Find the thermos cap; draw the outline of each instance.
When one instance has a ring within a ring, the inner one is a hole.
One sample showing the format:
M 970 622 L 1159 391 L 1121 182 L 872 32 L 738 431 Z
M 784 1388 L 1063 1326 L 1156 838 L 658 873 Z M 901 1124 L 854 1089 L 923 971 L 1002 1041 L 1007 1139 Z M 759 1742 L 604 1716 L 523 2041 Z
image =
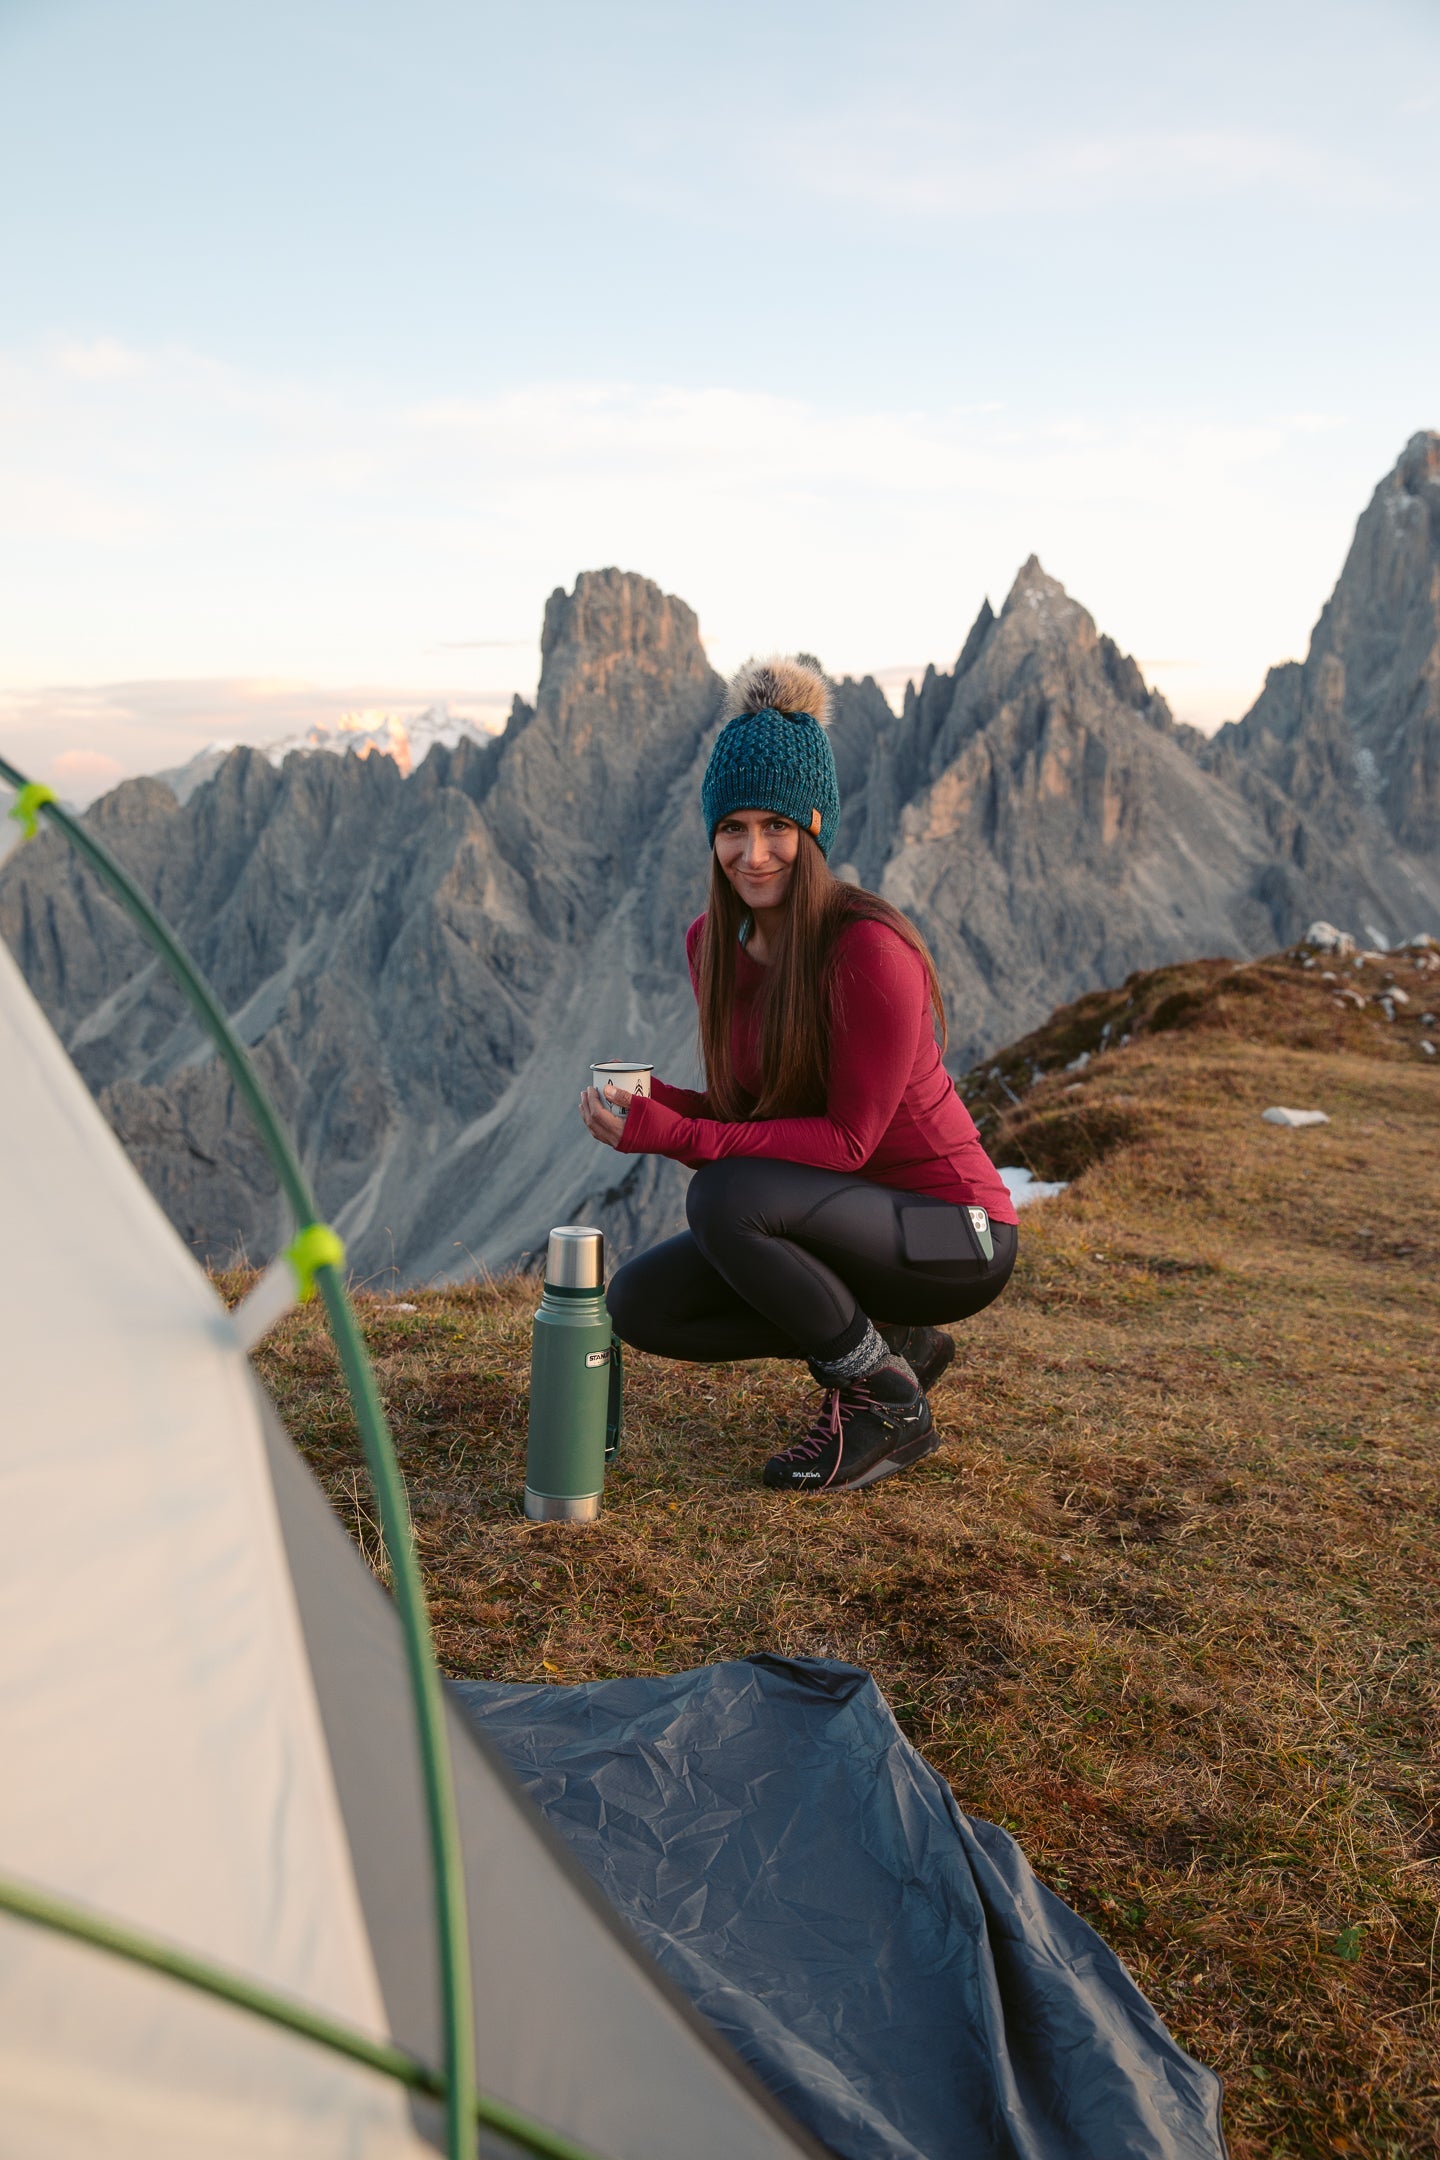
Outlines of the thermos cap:
M 551 1229 L 548 1241 L 545 1274 L 545 1284 L 558 1288 L 578 1290 L 601 1290 L 604 1277 L 604 1237 L 602 1231 L 586 1226 L 568 1225 Z

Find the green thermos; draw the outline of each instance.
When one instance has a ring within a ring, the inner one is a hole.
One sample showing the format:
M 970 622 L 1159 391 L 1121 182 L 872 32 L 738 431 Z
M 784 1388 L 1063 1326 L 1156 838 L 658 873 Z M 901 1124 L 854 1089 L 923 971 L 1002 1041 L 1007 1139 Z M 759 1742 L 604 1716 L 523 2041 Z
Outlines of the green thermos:
M 544 1282 L 533 1330 L 525 1503 L 525 1515 L 532 1520 L 592 1521 L 600 1512 L 605 1467 L 619 1443 L 621 1416 L 620 1346 L 613 1335 L 604 1295 L 604 1237 L 596 1228 L 569 1225 L 550 1231 Z

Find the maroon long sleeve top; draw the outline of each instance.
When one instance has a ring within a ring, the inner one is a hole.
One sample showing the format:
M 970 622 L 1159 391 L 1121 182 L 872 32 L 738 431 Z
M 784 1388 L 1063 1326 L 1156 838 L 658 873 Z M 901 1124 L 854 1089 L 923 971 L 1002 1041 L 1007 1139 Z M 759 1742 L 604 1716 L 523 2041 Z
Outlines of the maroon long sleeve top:
M 742 1120 L 716 1119 L 704 1094 L 652 1081 L 652 1095 L 633 1099 L 618 1146 L 622 1153 L 667 1155 L 693 1168 L 730 1156 L 762 1157 L 809 1164 L 961 1204 L 982 1205 L 994 1221 L 1016 1224 L 1016 1210 L 945 1067 L 934 1036 L 925 968 L 916 952 L 883 923 L 858 918 L 840 932 L 835 956 L 830 1037 L 830 1078 L 824 1115 Z M 760 1093 L 759 996 L 766 972 L 742 947 L 737 954 L 732 1046 L 736 1078 L 753 1098 Z M 703 915 L 688 928 L 686 946 L 693 985 L 697 988 Z

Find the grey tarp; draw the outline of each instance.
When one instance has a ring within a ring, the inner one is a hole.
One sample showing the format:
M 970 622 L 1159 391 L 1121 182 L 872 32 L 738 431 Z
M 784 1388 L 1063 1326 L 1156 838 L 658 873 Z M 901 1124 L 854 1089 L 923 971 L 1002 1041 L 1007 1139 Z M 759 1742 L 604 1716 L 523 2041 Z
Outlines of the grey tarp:
M 1102 1939 L 1042 1885 L 1005 1831 L 961 1813 L 945 1783 L 906 1741 L 870 1676 L 841 1662 L 761 1656 L 669 1676 L 564 1687 L 463 1683 L 454 1691 L 612 1902 L 669 1974 L 787 2107 L 844 2160 L 1212 2160 L 1224 2153 L 1218 2078 L 1181 2051 Z

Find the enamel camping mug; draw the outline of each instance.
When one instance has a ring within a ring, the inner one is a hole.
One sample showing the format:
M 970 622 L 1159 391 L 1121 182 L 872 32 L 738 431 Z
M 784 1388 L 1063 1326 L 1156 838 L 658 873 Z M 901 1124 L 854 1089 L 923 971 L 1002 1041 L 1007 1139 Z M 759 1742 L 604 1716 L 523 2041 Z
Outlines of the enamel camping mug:
M 613 1334 L 604 1296 L 604 1238 L 600 1230 L 569 1224 L 550 1231 L 544 1283 L 533 1327 L 525 1511 L 530 1520 L 594 1521 L 600 1511 L 605 1468 L 620 1439 L 622 1374 L 620 1344 Z
M 619 1089 L 638 1095 L 650 1096 L 653 1065 L 620 1061 L 605 1061 L 591 1064 L 592 1085 L 604 1096 L 607 1083 L 612 1083 Z M 623 1117 L 627 1113 L 606 1099 L 607 1106 Z

